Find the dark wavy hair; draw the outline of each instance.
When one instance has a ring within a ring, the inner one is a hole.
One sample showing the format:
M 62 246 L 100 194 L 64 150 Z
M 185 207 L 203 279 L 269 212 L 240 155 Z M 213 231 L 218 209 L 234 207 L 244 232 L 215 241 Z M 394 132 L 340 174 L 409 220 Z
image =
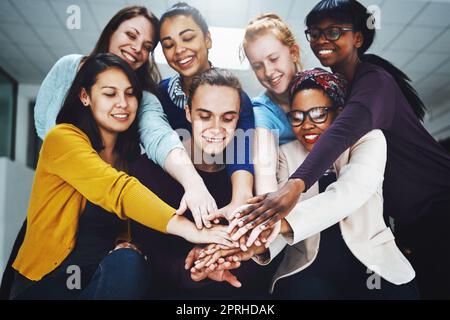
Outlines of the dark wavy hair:
M 145 17 L 150 23 L 154 29 L 154 37 L 153 42 L 155 45 L 151 51 L 149 56 L 149 60 L 144 63 L 141 67 L 135 70 L 142 88 L 156 95 L 158 94 L 157 87 L 158 84 L 161 80 L 161 76 L 154 57 L 154 51 L 159 41 L 159 19 L 145 7 L 141 6 L 128 6 L 117 12 L 110 20 L 104 28 L 93 50 L 90 54 L 90 56 L 94 56 L 100 53 L 104 53 L 108 52 L 110 40 L 112 35 L 118 28 L 122 22 L 140 16 Z
M 366 54 L 366 52 L 371 46 L 376 35 L 376 31 L 374 27 L 370 28 L 367 23 L 370 21 L 375 22 L 375 18 L 372 13 L 368 12 L 367 8 L 356 0 L 322 0 L 310 11 L 305 20 L 305 24 L 309 28 L 325 19 L 331 19 L 341 23 L 351 24 L 355 32 L 361 32 L 363 39 L 363 45 L 358 50 L 358 54 L 361 61 L 371 63 L 381 67 L 389 73 L 395 80 L 408 102 L 413 111 L 419 120 L 423 121 L 426 109 L 423 102 L 418 95 L 415 89 L 412 87 L 410 78 L 406 74 L 396 67 L 390 62 L 374 54 Z
M 198 9 L 195 8 L 184 2 L 178 2 L 166 11 L 161 17 L 159 23 L 159 28 L 166 19 L 177 16 L 182 15 L 186 16 L 191 17 L 194 21 L 201 29 L 204 35 L 206 35 L 209 33 L 209 29 L 208 25 L 206 21 Z
M 94 56 L 89 56 L 85 61 L 78 72 L 69 90 L 62 107 L 56 119 L 56 124 L 66 123 L 74 125 L 84 132 L 88 137 L 94 149 L 99 153 L 104 147 L 98 125 L 93 115 L 91 108 L 83 105 L 79 96 L 83 87 L 90 96 L 92 87 L 96 83 L 98 75 L 102 72 L 111 68 L 118 68 L 126 75 L 130 82 L 134 93 L 140 106 L 142 95 L 142 90 L 136 74 L 129 64 L 116 55 L 109 53 L 101 53 Z M 118 134 L 118 138 L 114 150 L 118 156 L 118 164 L 126 168 L 128 163 L 140 155 L 139 137 L 137 125 L 137 121 L 134 121 L 130 127 L 125 131 Z

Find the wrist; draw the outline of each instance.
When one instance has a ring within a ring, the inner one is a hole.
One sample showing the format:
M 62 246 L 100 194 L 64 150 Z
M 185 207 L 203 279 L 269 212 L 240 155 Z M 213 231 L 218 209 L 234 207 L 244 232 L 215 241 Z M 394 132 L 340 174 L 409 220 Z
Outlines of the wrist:
M 292 234 L 293 231 L 289 223 L 284 219 L 282 219 L 281 222 L 281 228 L 280 233 L 283 235 L 288 235 Z
M 302 193 L 305 189 L 305 184 L 303 180 L 301 179 L 289 179 L 288 181 L 289 187 L 293 188 L 297 193 Z
M 207 190 L 207 189 L 202 178 L 199 176 L 197 172 L 196 171 L 196 175 L 193 175 L 188 178 L 190 179 L 186 179 L 185 183 L 181 183 L 185 191 L 186 192 L 191 191 L 195 192 L 201 190 Z
M 234 206 L 240 206 L 246 204 L 248 199 L 252 198 L 253 195 L 250 193 L 241 193 L 241 194 L 233 196 L 231 201 L 230 204 Z
M 267 248 L 263 245 L 259 246 L 256 246 L 253 252 L 253 255 L 260 255 L 266 252 L 267 250 L 268 252 L 268 248 Z
M 175 214 L 172 217 L 169 221 L 166 228 L 166 232 L 169 234 L 176 235 L 180 235 L 178 234 L 180 230 L 179 225 L 180 223 L 179 218 L 180 216 Z
M 166 230 L 168 234 L 175 235 L 181 237 L 186 240 L 186 237 L 189 232 L 189 225 L 192 223 L 183 216 L 178 215 L 174 215 L 169 221 Z

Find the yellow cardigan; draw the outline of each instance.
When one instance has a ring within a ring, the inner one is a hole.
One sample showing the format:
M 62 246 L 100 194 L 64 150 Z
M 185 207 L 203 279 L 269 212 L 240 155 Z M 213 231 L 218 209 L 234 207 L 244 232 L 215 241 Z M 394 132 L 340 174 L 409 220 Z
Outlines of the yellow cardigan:
M 25 238 L 12 267 L 30 280 L 39 280 L 52 271 L 66 258 L 75 246 L 79 216 L 86 204 L 86 199 L 123 219 L 130 218 L 144 225 L 165 233 L 168 222 L 176 210 L 165 203 L 135 178 L 115 169 L 101 159 L 99 155 L 93 148 L 86 134 L 76 127 L 69 124 L 60 124 L 53 128 L 47 135 L 44 141 L 37 166 L 31 193 L 27 217 L 27 228 Z

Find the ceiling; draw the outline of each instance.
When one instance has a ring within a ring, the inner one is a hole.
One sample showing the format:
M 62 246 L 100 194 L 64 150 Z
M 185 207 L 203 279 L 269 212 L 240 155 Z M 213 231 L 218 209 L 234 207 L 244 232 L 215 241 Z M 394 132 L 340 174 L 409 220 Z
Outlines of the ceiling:
M 90 53 L 104 25 L 122 6 L 130 4 L 143 4 L 159 16 L 176 1 L 167 0 L 17 0 L 0 0 L 0 66 L 21 83 L 41 83 L 47 72 L 59 57 L 72 53 Z M 366 6 L 374 4 L 381 8 L 381 26 L 371 51 L 390 60 L 410 76 L 414 85 L 426 102 L 431 103 L 437 99 L 450 99 L 450 1 L 388 0 L 362 0 Z M 263 12 L 276 12 L 287 21 L 296 34 L 303 52 L 303 65 L 308 68 L 320 65 L 313 55 L 304 37 L 304 18 L 318 0 L 228 0 L 219 2 L 211 0 L 187 0 L 187 2 L 196 7 L 203 13 L 210 26 L 244 28 L 250 19 Z M 249 95 L 256 95 L 262 89 L 251 71 L 237 71 Z M 69 15 L 66 11 L 70 5 L 77 5 L 81 10 L 81 28 L 77 30 L 69 30 L 66 26 L 66 21 Z M 163 75 L 171 74 L 171 69 L 164 65 L 160 65 Z

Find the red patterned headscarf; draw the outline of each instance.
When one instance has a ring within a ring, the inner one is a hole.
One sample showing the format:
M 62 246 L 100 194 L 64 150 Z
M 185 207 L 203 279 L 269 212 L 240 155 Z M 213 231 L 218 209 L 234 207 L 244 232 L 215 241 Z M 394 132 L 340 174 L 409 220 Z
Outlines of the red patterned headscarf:
M 299 87 L 306 81 L 310 81 L 317 85 L 325 91 L 331 99 L 336 106 L 343 107 L 345 103 L 345 99 L 347 95 L 348 86 L 347 85 L 347 81 L 339 74 L 335 73 L 331 73 L 323 69 L 319 68 L 303 71 L 298 72 L 294 77 L 290 85 L 289 90 L 289 95 L 291 103 L 294 97 L 294 96 L 298 91 Z

